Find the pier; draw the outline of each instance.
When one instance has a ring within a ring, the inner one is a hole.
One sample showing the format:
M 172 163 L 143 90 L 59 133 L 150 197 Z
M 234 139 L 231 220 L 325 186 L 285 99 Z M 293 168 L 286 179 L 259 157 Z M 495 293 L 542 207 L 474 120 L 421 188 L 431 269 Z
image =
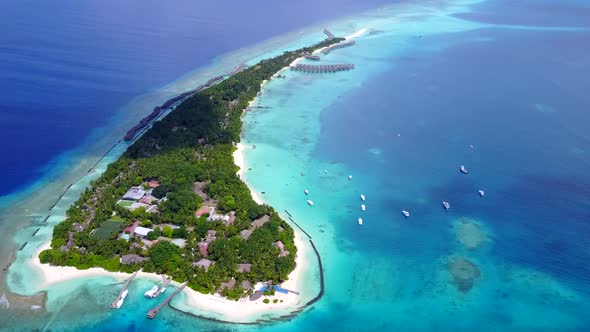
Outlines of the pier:
M 332 51 L 336 49 L 347 47 L 351 46 L 355 44 L 355 41 L 352 40 L 347 42 L 342 42 L 325 48 L 320 52 L 324 54 L 328 54 Z
M 135 271 L 131 276 L 124 284 L 123 288 L 122 288 L 117 297 L 112 303 L 110 307 L 112 308 L 116 308 L 117 303 L 121 298 L 124 291 L 127 290 L 128 287 L 130 283 L 135 277 L 137 275 L 138 271 Z
M 309 53 L 305 53 L 307 54 L 304 54 L 304 58 L 311 60 L 315 60 L 318 61 L 320 60 L 320 56 L 314 55 Z
M 165 275 L 161 275 L 162 279 L 162 285 L 154 295 L 154 297 L 156 297 L 160 295 L 160 294 L 166 290 L 166 288 L 170 282 L 171 280 L 172 279 L 168 279 Z
M 294 66 L 290 66 L 291 70 L 300 71 L 308 73 L 331 73 L 341 71 L 345 71 L 350 70 L 355 68 L 355 64 L 346 64 L 324 65 L 316 65 L 298 64 Z
M 154 308 L 148 311 L 147 316 L 148 318 L 153 319 L 158 313 L 160 309 L 164 306 L 176 295 L 184 289 L 184 288 L 188 283 L 188 281 L 186 281 L 176 290 L 165 299 L 161 304 Z
M 335 35 L 330 32 L 329 30 L 325 29 L 324 28 L 323 33 L 327 35 L 327 40 L 331 40 L 335 38 Z

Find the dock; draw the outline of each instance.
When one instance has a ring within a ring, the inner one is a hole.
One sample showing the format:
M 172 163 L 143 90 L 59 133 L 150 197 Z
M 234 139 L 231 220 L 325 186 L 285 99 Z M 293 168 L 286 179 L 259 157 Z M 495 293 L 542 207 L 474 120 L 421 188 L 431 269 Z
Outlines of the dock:
M 164 306 L 176 295 L 184 289 L 184 288 L 188 283 L 188 281 L 186 281 L 176 290 L 165 299 L 161 304 L 154 308 L 148 311 L 147 316 L 148 318 L 153 319 L 158 313 L 162 308 Z
M 338 43 L 334 45 L 325 48 L 320 52 L 324 54 L 328 54 L 332 51 L 336 49 L 343 48 L 351 46 L 355 44 L 355 41 L 351 40 L 352 41 Z
M 139 271 L 135 271 L 131 276 L 124 284 L 123 288 L 122 288 L 117 297 L 112 303 L 110 307 L 112 308 L 116 308 L 117 303 L 121 298 L 124 291 L 127 290 L 128 287 L 130 283 L 136 276 L 138 272 Z
M 168 279 L 165 275 L 161 275 L 162 279 L 162 285 L 154 295 L 154 297 L 156 297 L 160 295 L 165 290 L 169 283 L 170 283 L 171 279 Z
M 304 54 L 304 58 L 311 60 L 316 60 L 316 61 L 320 60 L 320 56 L 314 55 L 309 53 L 305 53 L 307 54 Z
M 329 29 L 324 29 L 323 32 L 327 36 L 327 40 L 331 40 L 335 38 L 335 35 L 328 30 Z
M 314 65 L 302 64 L 298 64 L 294 66 L 290 66 L 291 70 L 300 71 L 308 73 L 331 73 L 341 71 L 345 71 L 350 70 L 355 68 L 355 64 L 345 64 L 323 65 Z

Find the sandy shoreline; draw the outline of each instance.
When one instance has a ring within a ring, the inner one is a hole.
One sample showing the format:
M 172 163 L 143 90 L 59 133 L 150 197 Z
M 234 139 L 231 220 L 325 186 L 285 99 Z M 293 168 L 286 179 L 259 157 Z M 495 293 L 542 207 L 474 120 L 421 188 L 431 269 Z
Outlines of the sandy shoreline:
M 283 294 L 278 292 L 273 296 L 265 296 L 255 301 L 244 299 L 233 301 L 222 297 L 216 294 L 203 294 L 186 287 L 184 292 L 185 298 L 181 305 L 175 304 L 181 310 L 208 317 L 209 316 L 231 322 L 250 322 L 255 320 L 257 314 L 271 314 L 276 311 L 282 311 L 291 310 L 303 305 L 303 296 L 292 294 Z M 74 267 L 64 266 L 52 266 L 48 264 L 41 264 L 39 257 L 40 252 L 50 247 L 50 241 L 36 250 L 30 260 L 31 267 L 41 273 L 43 282 L 38 285 L 38 289 L 46 289 L 51 286 L 71 280 L 83 278 L 104 277 L 111 277 L 121 281 L 129 278 L 130 274 L 121 272 L 110 272 L 100 268 L 92 268 L 85 270 L 79 270 Z M 306 236 L 296 229 L 295 238 L 295 244 L 298 249 L 296 260 L 296 269 L 289 274 L 289 279 L 281 285 L 287 289 L 298 290 L 302 289 L 303 282 L 302 277 L 306 267 L 305 258 L 310 247 L 305 242 Z M 159 283 L 162 278 L 156 273 L 147 273 L 140 271 L 136 278 L 149 279 Z M 268 304 L 262 302 L 266 297 L 272 302 Z M 143 294 L 129 294 L 133 296 L 143 296 Z M 179 284 L 173 281 L 172 285 L 179 286 Z M 278 303 L 272 303 L 273 299 L 277 299 Z

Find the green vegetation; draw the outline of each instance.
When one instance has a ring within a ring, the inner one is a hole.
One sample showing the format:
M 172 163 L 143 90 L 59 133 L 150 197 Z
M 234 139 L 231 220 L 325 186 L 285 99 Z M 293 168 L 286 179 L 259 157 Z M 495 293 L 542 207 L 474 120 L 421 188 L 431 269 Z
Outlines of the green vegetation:
M 67 211 L 67 219 L 55 226 L 53 234 L 52 248 L 39 254 L 41 262 L 56 265 L 68 265 L 80 268 L 101 267 L 111 271 L 129 272 L 140 269 L 169 275 L 178 281 L 188 280 L 191 288 L 203 292 L 221 291 L 223 295 L 233 299 L 243 296 L 242 282 L 271 281 L 275 283 L 282 282 L 295 267 L 296 248 L 293 241 L 294 231 L 270 206 L 255 204 L 249 190 L 236 174 L 238 170 L 233 161 L 234 142 L 238 142 L 242 125 L 241 112 L 260 90 L 260 84 L 303 53 L 341 41 L 337 38 L 295 51 L 286 52 L 272 59 L 263 61 L 187 99 L 161 121 L 157 122 L 96 180 Z M 151 192 L 157 209 L 148 213 L 143 207 L 130 212 L 125 203 L 116 203 L 131 186 L 143 185 L 147 189 L 147 181 L 157 179 L 160 185 Z M 147 236 L 147 240 L 155 240 L 161 237 L 185 239 L 185 245 L 181 248 L 163 239 L 150 246 L 134 235 L 130 242 L 117 238 L 124 228 L 136 222 L 153 229 Z M 216 213 L 232 215 L 232 221 L 207 221 L 207 214 L 197 219 L 195 213 L 203 204 L 203 196 L 217 205 Z M 206 258 L 214 262 L 206 268 L 195 265 L 204 257 L 199 246 L 210 231 L 216 231 L 216 236 L 210 240 Z M 120 261 L 121 256 L 134 254 L 144 258 L 140 263 L 125 264 Z M 251 225 L 252 221 L 265 215 L 271 217 L 263 226 L 255 229 Z M 280 240 L 288 254 L 279 257 L 280 250 L 272 245 Z M 238 272 L 238 264 L 251 264 L 250 271 Z M 235 286 L 221 289 L 221 284 L 230 280 L 235 281 Z M 246 241 L 240 236 L 240 232 L 247 230 L 253 231 Z
M 270 303 L 270 300 L 267 298 L 263 300 L 263 303 L 268 304 Z
M 274 303 L 278 303 L 278 299 L 274 299 L 273 302 Z

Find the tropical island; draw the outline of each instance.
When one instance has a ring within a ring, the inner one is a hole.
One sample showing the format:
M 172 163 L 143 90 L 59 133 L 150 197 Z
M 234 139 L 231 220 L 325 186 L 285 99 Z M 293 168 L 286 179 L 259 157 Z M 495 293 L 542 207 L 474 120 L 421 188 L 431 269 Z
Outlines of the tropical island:
M 260 91 L 263 83 L 298 58 L 317 50 L 341 42 L 343 38 L 329 38 L 312 46 L 284 53 L 271 59 L 265 60 L 236 73 L 217 84 L 200 91 L 186 99 L 164 118 L 158 121 L 94 182 L 68 210 L 66 219 L 54 227 L 51 248 L 39 253 L 40 262 L 58 266 L 72 266 L 82 270 L 97 267 L 113 272 L 133 272 L 139 270 L 167 275 L 179 282 L 188 282 L 187 286 L 201 293 L 217 293 L 234 301 L 254 294 L 254 285 L 265 282 L 265 292 L 274 292 L 295 268 L 297 251 L 294 241 L 294 231 L 271 206 L 257 204 L 253 199 L 250 190 L 237 174 L 239 167 L 235 165 L 232 154 L 239 139 L 242 127 L 241 115 Z

